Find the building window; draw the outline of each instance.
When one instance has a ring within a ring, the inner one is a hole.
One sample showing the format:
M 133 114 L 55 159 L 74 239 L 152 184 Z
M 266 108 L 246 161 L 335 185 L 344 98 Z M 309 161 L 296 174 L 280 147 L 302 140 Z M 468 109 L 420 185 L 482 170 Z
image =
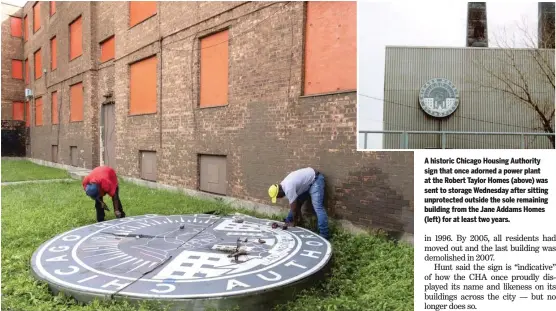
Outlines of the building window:
M 29 63 L 28 59 L 25 59 L 25 84 L 29 84 L 30 78 L 30 72 Z
M 42 77 L 42 62 L 41 49 L 38 49 L 34 54 L 34 64 L 35 76 L 35 80 L 37 80 Z
M 35 99 L 35 126 L 42 126 L 43 124 L 43 106 L 42 97 L 40 97 Z
M 58 110 L 58 106 L 57 91 L 55 91 L 51 93 L 51 124 L 57 124 L 59 123 Z
M 199 190 L 206 192 L 223 195 L 227 195 L 227 187 L 228 183 L 227 176 L 227 157 L 219 155 L 205 155 L 201 154 L 198 158 L 199 162 Z
M 209 107 L 226 105 L 228 102 L 228 66 L 229 61 L 228 40 L 229 31 L 225 30 L 209 36 L 202 38 L 200 43 L 201 49 L 200 58 L 200 107 Z
M 21 18 L 11 16 L 10 19 L 10 25 L 11 35 L 15 37 L 22 37 L 22 22 Z
M 140 174 L 142 179 L 157 182 L 157 156 L 155 151 L 140 151 L 140 166 L 141 170 Z
M 41 27 L 40 12 L 40 2 L 38 2 L 33 5 L 33 28 L 35 34 Z
M 70 61 L 82 55 L 82 18 L 81 16 L 70 24 Z
M 23 102 L 13 102 L 12 105 L 12 120 L 22 121 L 26 120 L 24 119 L 25 111 L 25 107 Z
M 152 16 L 156 15 L 157 11 L 157 1 L 130 1 L 129 4 L 129 26 L 132 27 L 142 22 Z
M 27 14 L 24 18 L 24 41 L 27 42 L 28 40 L 29 35 L 28 32 L 29 29 L 28 24 L 28 18 Z
M 12 78 L 20 80 L 23 80 L 23 62 L 20 60 L 12 60 L 11 63 L 11 74 Z
M 70 122 L 78 122 L 83 121 L 83 86 L 81 82 L 70 86 Z
M 57 42 L 56 37 L 54 37 L 50 40 L 51 54 L 51 69 L 52 71 L 56 69 L 57 67 Z
M 130 89 L 129 114 L 134 115 L 156 113 L 157 109 L 157 56 L 153 56 L 130 65 Z
M 304 94 L 306 95 L 355 90 L 357 78 L 357 65 L 356 8 L 357 2 L 314 2 L 308 1 L 307 6 L 305 43 Z
M 100 43 L 101 53 L 100 59 L 101 63 L 113 59 L 115 56 L 115 41 L 114 36 L 111 36 L 111 37 L 107 39 Z
M 27 101 L 25 106 L 25 117 L 26 127 L 30 127 L 31 121 L 30 123 L 31 117 L 31 110 L 30 103 L 31 102 Z
M 54 15 L 56 12 L 56 2 L 54 1 L 50 1 L 50 16 Z

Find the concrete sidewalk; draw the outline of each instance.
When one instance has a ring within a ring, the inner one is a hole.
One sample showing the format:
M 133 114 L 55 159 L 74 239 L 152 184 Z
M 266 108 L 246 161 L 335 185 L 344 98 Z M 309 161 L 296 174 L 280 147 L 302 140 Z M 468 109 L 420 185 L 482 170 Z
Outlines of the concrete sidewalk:
M 63 181 L 70 182 L 75 180 L 73 179 L 49 179 L 45 180 L 31 180 L 19 181 L 5 182 L 1 182 L 1 186 L 8 185 L 28 184 L 30 183 L 44 183 L 59 182 Z

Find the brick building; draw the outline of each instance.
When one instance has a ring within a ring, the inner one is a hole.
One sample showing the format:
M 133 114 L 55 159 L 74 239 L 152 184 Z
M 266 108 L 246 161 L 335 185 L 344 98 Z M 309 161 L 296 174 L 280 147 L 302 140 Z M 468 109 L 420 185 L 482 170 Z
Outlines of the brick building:
M 327 206 L 331 215 L 349 220 L 358 225 L 378 227 L 413 233 L 413 153 L 356 153 L 356 2 L 28 2 L 19 14 L 29 35 L 20 41 L 23 47 L 21 56 L 30 81 L 24 86 L 32 91 L 29 157 L 87 168 L 107 164 L 115 167 L 119 174 L 184 188 L 194 189 L 268 204 L 267 188 L 270 184 L 281 180 L 289 171 L 306 166 L 315 167 L 327 177 Z

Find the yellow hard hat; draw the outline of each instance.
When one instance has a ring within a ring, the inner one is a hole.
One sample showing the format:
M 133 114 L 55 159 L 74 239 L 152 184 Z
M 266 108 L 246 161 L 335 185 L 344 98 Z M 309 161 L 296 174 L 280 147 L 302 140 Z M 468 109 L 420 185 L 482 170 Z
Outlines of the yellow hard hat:
M 276 203 L 278 194 L 279 192 L 279 186 L 278 184 L 274 184 L 269 187 L 268 193 L 271 198 L 272 203 Z

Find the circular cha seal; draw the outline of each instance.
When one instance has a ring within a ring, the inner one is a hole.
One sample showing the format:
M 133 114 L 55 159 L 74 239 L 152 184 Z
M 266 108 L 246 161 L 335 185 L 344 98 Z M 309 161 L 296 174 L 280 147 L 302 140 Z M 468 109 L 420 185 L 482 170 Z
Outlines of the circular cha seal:
M 459 91 L 451 81 L 443 78 L 436 78 L 428 81 L 421 87 L 419 95 L 419 102 L 422 109 L 429 115 L 433 117 L 440 118 L 446 117 L 455 112 L 459 104 Z
M 79 300 L 86 301 L 94 297 L 105 296 L 138 299 L 181 299 L 212 298 L 261 293 L 298 282 L 309 277 L 325 267 L 331 258 L 331 246 L 329 242 L 309 230 L 298 227 L 272 229 L 272 221 L 247 216 L 237 217 L 199 214 L 195 215 L 145 215 L 112 220 L 81 227 L 59 235 L 47 241 L 36 250 L 31 259 L 33 273 L 37 278 L 46 282 L 56 290 L 65 292 Z

